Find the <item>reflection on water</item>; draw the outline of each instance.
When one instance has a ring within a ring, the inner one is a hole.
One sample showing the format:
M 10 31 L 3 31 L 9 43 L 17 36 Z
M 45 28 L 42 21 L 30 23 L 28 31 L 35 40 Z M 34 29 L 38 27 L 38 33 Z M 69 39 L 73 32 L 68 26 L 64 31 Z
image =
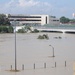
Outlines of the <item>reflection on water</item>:
M 49 40 L 43 39 L 45 40 L 41 40 L 37 39 L 38 35 L 41 34 L 45 34 L 43 33 L 35 33 L 37 34 L 33 33 L 28 33 L 30 34 L 17 34 L 17 63 L 18 69 L 22 70 L 20 69 L 23 69 L 21 67 L 23 63 L 25 66 L 25 70 L 20 72 L 16 73 L 16 75 L 51 75 L 49 74 L 54 75 L 73 75 L 73 63 L 75 59 L 75 36 L 74 34 L 70 34 L 54 33 L 45 33 L 48 34 L 49 38 Z M 13 69 L 14 67 L 14 54 L 15 50 L 14 45 L 15 43 L 14 38 L 14 34 L 0 34 L 0 71 L 1 75 L 15 75 L 15 73 L 12 73 L 4 70 L 10 69 L 10 65 L 13 65 Z M 54 48 L 55 57 L 53 58 L 51 57 L 53 53 L 52 53 L 53 51 L 51 47 L 48 45 L 52 45 Z M 53 38 L 55 37 L 59 37 L 59 36 L 63 38 L 59 39 Z M 35 63 L 36 68 L 34 71 L 33 65 Z M 64 64 L 65 66 L 65 61 L 67 62 L 67 66 L 65 68 Z M 46 63 L 46 69 L 44 69 L 44 63 Z M 55 69 L 54 65 L 55 67 L 55 62 L 57 63 L 56 66 L 57 66 Z

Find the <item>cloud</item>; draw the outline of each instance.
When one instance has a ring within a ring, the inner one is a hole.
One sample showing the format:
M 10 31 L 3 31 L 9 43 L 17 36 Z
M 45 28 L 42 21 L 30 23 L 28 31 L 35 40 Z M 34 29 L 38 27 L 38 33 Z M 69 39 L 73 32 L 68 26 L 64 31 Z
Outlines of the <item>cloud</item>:
M 6 3 L 1 4 L 0 2 L 0 13 L 11 14 L 28 14 L 26 15 L 31 14 L 43 14 L 54 15 L 60 17 L 62 15 L 67 16 L 65 15 L 69 16 L 74 12 L 75 12 L 74 8 L 75 10 L 74 6 L 73 8 L 70 6 L 68 6 L 61 4 L 60 5 L 58 1 L 58 3 L 54 2 L 51 3 L 51 1 L 48 1 L 44 0 L 46 1 L 38 0 L 9 0 L 9 3 L 7 0 Z
M 5 12 L 3 13 L 10 12 L 8 10 L 12 9 L 12 8 L 17 6 L 17 3 L 16 5 L 15 0 L 9 0 L 11 1 L 6 3 L 0 4 L 0 11 Z
M 30 0 L 19 0 L 19 6 L 24 7 L 28 7 L 37 5 L 39 2 L 38 1 Z
M 37 14 L 41 13 L 41 14 L 45 12 L 45 13 L 51 10 L 53 7 L 50 3 L 46 2 L 44 2 L 33 0 L 10 0 L 10 2 L 8 2 L 2 5 L 3 6 L 4 6 L 1 10 L 0 8 L 1 11 L 7 13 L 5 12 L 9 13 L 13 13 L 17 14 L 18 13 L 23 13 L 21 14 L 25 13 L 28 13 L 33 14 L 31 13 L 35 14 L 33 13 Z

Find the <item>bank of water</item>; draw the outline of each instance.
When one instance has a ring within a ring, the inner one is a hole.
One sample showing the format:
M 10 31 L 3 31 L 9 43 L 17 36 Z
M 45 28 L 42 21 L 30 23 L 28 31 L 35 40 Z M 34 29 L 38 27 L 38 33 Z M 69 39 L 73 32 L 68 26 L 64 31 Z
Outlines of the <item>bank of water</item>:
M 22 71 L 16 73 L 17 74 L 15 75 L 25 75 L 25 74 L 28 75 L 51 75 L 49 74 L 54 75 L 73 75 L 73 64 L 75 60 L 75 34 L 71 34 L 55 33 L 26 33 L 24 34 L 17 34 L 16 39 L 17 55 L 17 68 Z M 8 71 L 5 70 L 9 70 L 11 67 L 9 66 L 11 65 L 13 66 L 12 69 L 14 69 L 14 61 L 15 62 L 14 58 L 15 54 L 14 55 L 15 51 L 15 37 L 14 39 L 15 35 L 13 34 L 0 34 L 0 69 L 1 75 L 14 75 L 16 74 L 14 73 L 12 73 Z M 42 40 L 38 39 L 37 40 L 38 35 L 42 35 L 43 34 L 48 34 L 49 38 L 49 40 L 43 39 Z M 52 47 L 54 47 L 54 53 L 55 57 L 52 57 L 53 53 L 53 51 Z M 57 38 L 57 39 L 54 37 L 59 37 L 60 35 L 61 39 Z M 22 65 L 24 65 L 24 70 L 22 70 Z M 66 67 L 65 64 L 65 60 L 66 62 Z M 34 66 L 34 62 L 35 64 L 35 69 Z M 55 67 L 55 63 L 56 61 L 56 65 Z M 46 66 L 44 65 L 46 62 Z

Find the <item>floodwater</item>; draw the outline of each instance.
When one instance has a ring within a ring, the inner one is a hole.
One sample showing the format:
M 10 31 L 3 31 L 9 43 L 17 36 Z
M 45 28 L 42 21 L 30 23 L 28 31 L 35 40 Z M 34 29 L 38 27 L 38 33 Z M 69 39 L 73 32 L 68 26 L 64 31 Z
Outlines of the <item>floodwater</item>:
M 17 69 L 21 71 L 17 72 L 11 72 L 8 70 L 14 69 L 15 57 L 15 35 L 13 34 L 0 34 L 0 74 L 3 75 L 73 75 L 74 73 L 73 68 L 73 64 L 75 60 L 75 34 L 55 33 L 26 33 L 22 34 L 17 34 L 16 37 L 16 43 L 17 59 Z M 42 40 L 38 39 L 37 40 L 38 35 L 42 35 L 43 34 L 48 34 L 49 38 L 49 40 L 43 39 Z M 51 57 L 53 56 L 53 47 L 54 49 L 54 53 L 55 57 Z M 56 37 L 62 37 L 60 38 L 54 38 Z M 66 60 L 66 65 L 65 63 Z M 12 64 L 12 69 L 11 67 Z M 56 65 L 55 63 L 56 61 Z M 35 67 L 34 65 L 35 63 Z M 52 46 L 49 46 L 50 45 Z M 22 66 L 23 65 L 25 66 Z

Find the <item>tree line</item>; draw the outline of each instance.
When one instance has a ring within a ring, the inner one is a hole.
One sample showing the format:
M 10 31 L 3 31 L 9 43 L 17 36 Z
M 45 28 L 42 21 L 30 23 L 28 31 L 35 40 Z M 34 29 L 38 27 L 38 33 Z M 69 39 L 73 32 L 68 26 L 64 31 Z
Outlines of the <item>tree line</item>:
M 8 18 L 7 19 L 5 14 L 0 14 L 0 33 L 13 33 L 13 27 L 12 27 Z
M 60 17 L 60 22 L 64 24 L 65 23 L 74 23 L 75 25 L 75 19 L 70 19 L 64 16 Z

